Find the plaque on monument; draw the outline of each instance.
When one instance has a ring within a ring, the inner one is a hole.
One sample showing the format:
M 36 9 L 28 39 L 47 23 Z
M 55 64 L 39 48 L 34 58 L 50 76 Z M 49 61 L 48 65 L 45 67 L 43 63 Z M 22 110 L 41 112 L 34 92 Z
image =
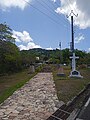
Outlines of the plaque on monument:
M 78 71 L 74 71 L 73 70 L 72 75 L 78 75 L 79 74 Z

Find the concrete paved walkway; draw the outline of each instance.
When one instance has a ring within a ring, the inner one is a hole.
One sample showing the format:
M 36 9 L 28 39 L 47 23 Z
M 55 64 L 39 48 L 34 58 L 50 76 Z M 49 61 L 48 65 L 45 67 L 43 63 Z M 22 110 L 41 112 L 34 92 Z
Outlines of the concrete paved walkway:
M 55 105 L 58 104 L 59 101 L 58 100 L 55 89 L 55 85 L 54 85 L 52 73 L 39 73 L 34 77 L 21 88 L 17 90 L 17 91 L 13 93 L 13 95 L 8 98 L 8 99 L 4 101 L 4 103 L 0 105 L 0 120 L 45 120 L 47 118 L 57 109 Z

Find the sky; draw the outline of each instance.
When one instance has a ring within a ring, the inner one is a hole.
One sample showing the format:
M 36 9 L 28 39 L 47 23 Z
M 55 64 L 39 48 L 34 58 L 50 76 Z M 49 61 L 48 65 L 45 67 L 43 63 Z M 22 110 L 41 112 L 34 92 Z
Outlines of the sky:
M 85 51 L 90 52 L 90 39 L 89 41 L 90 35 L 90 0 L 0 0 L 0 23 L 2 23 L 6 22 L 6 23 L 12 30 L 13 35 L 12 35 L 15 39 L 15 43 L 19 48 L 21 50 L 28 50 L 34 48 L 41 48 L 50 50 L 53 49 L 59 48 L 59 44 L 61 41 L 61 49 L 70 48 L 71 36 L 71 17 L 73 14 L 74 20 L 74 33 L 75 49 L 77 49 Z M 73 11 L 73 12 L 70 11 L 74 10 Z

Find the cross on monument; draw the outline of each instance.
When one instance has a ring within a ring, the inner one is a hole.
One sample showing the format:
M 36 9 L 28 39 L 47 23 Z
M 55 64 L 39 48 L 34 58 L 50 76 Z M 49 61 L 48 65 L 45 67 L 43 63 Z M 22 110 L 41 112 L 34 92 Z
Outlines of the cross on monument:
M 72 57 L 70 57 L 72 60 L 72 71 L 75 71 L 76 69 L 76 59 L 79 59 L 78 55 L 76 58 L 75 54 L 74 52 Z

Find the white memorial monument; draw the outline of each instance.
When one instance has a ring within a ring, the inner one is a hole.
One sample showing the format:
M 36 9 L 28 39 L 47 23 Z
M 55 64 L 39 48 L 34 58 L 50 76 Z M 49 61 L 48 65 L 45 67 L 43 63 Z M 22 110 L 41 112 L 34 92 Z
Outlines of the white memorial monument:
M 70 76 L 68 77 L 74 77 L 83 78 L 83 76 L 81 76 L 79 71 L 76 70 L 76 61 L 75 60 L 80 58 L 78 57 L 76 57 L 74 52 L 72 57 L 70 57 L 72 60 L 72 71 L 70 72 Z

